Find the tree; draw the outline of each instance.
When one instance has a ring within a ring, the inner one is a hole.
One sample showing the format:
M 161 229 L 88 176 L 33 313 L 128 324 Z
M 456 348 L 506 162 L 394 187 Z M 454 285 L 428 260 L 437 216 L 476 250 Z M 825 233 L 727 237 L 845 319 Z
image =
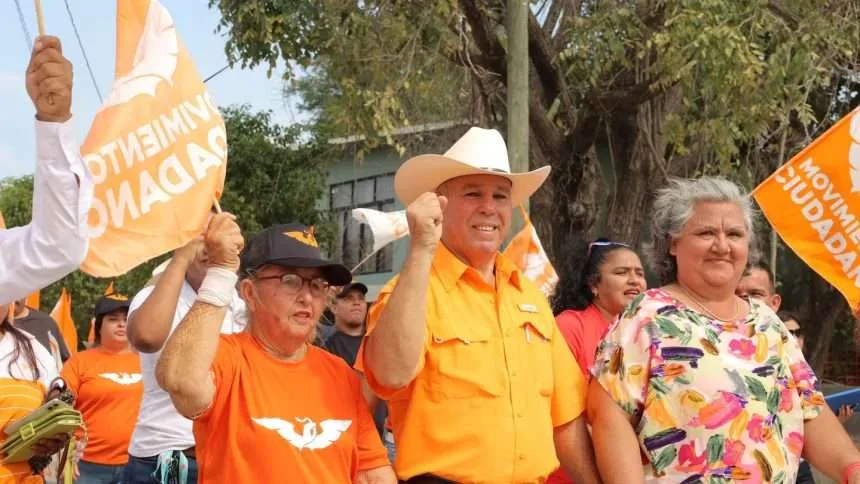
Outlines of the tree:
M 647 209 L 654 191 L 667 177 L 722 173 L 751 188 L 830 125 L 844 106 L 857 100 L 860 33 L 860 5 L 854 0 L 812 0 L 798 3 L 779 0 L 534 0 L 529 21 L 530 73 L 530 145 L 532 166 L 552 165 L 551 181 L 532 200 L 533 219 L 552 259 L 573 240 L 604 235 L 638 245 L 648 223 Z M 329 132 L 367 135 L 369 140 L 397 144 L 390 135 L 392 128 L 432 120 L 464 119 L 504 129 L 506 76 L 505 2 L 496 0 L 329 0 L 261 1 L 209 0 L 222 14 L 221 30 L 227 34 L 226 52 L 231 61 L 246 65 L 267 64 L 272 71 L 283 60 L 290 66 L 283 74 Z M 789 283 L 808 290 L 801 301 L 811 298 L 826 307 L 845 307 L 838 297 L 796 260 L 786 267 Z M 827 334 L 815 344 L 816 366 L 821 368 L 831 338 Z M 297 67 L 311 74 L 296 82 Z M 845 319 L 834 313 L 826 326 Z
M 328 149 L 310 133 L 303 132 L 301 127 L 283 127 L 273 123 L 270 112 L 252 112 L 248 106 L 227 107 L 222 111 L 228 134 L 229 157 L 225 187 L 221 203 L 223 209 L 235 214 L 246 238 L 265 227 L 278 223 L 299 222 L 320 227 L 317 235 L 322 245 L 326 245 L 331 239 L 333 231 L 325 213 L 316 210 L 315 205 L 324 190 Z M 49 312 L 63 287 L 71 292 L 73 317 L 77 325 L 81 344 L 86 340 L 95 303 L 112 281 L 116 291 L 131 297 L 142 288 L 157 265 L 170 256 L 166 254 L 145 263 L 113 281 L 94 278 L 77 270 L 42 291 L 42 309 Z M 24 225 L 31 219 L 33 183 L 32 176 L 0 180 L 0 208 L 9 227 Z
M 808 96 L 840 79 L 857 61 L 858 22 L 856 2 L 815 0 L 784 5 L 777 1 L 692 0 L 636 1 L 541 0 L 533 3 L 529 27 L 531 70 L 531 165 L 552 165 L 555 171 L 548 186 L 534 201 L 536 223 L 552 254 L 561 250 L 571 237 L 594 236 L 598 231 L 618 239 L 638 242 L 651 192 L 670 175 L 690 175 L 707 171 L 728 173 L 758 162 L 756 153 L 776 130 L 791 120 L 808 127 L 814 123 Z M 325 124 L 384 139 L 392 129 L 426 117 L 464 117 L 500 127 L 504 108 L 506 34 L 504 2 L 481 0 L 396 0 L 296 2 L 209 0 L 222 12 L 229 59 L 247 65 L 266 63 L 273 69 L 280 60 L 311 70 L 316 87 L 323 87 L 328 96 L 310 96 Z M 428 109 L 426 99 L 446 109 Z

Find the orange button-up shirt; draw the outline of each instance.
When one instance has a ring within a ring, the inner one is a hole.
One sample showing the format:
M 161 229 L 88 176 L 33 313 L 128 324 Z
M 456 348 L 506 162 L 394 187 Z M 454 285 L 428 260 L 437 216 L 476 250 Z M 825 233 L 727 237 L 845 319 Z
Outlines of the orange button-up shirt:
M 554 448 L 553 429 L 577 418 L 585 408 L 586 383 L 556 325 L 549 305 L 542 293 L 501 254 L 496 257 L 495 288 L 483 280 L 479 273 L 459 260 L 441 244 L 433 260 L 428 293 L 425 345 L 416 377 L 405 388 L 393 389 L 381 385 L 364 363 L 363 347 L 359 353 L 355 366 L 365 373 L 371 388 L 388 403 L 397 449 L 395 468 L 401 480 L 427 473 L 458 482 L 540 483 L 559 465 Z M 367 335 L 372 338 L 373 330 L 397 282 L 396 276 L 383 290 L 369 313 Z

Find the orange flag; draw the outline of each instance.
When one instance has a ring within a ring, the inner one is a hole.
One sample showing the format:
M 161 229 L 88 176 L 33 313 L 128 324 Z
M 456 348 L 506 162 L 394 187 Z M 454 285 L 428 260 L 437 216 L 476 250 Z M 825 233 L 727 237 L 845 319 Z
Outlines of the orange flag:
M 59 298 L 50 315 L 56 321 L 66 345 L 69 349 L 70 353 L 74 354 L 77 350 L 78 344 L 78 333 L 72 318 L 71 301 L 70 295 L 64 287 Z
M 40 291 L 36 291 L 27 297 L 25 303 L 27 306 L 38 310 L 40 307 Z M 0 211 L 0 230 L 5 230 L 6 228 L 5 220 L 3 216 L 2 211 Z
M 31 308 L 36 309 L 40 309 L 40 291 L 36 291 L 29 295 L 26 299 L 26 305 Z
M 108 287 L 105 289 L 104 294 L 105 295 L 109 295 L 114 293 L 114 285 L 113 281 L 111 281 Z
M 523 274 L 535 283 L 547 297 L 553 294 L 555 286 L 558 281 L 558 277 L 542 246 L 536 231 L 524 209 L 520 207 L 521 212 L 525 222 L 523 229 L 515 235 L 504 251 L 504 255 L 512 260 Z
M 224 123 L 190 57 L 180 40 L 169 12 L 158 0 L 123 0 L 117 2 L 116 72 L 111 92 L 95 119 L 81 151 L 96 185 L 93 204 L 88 216 L 90 247 L 82 268 L 86 273 L 99 277 L 115 277 L 152 258 L 184 245 L 202 230 L 216 197 L 220 197 L 226 171 L 227 147 Z
M 770 223 L 788 246 L 809 266 L 842 293 L 856 314 L 860 309 L 860 187 L 860 107 L 840 121 L 775 172 L 755 189 L 753 195 Z
M 91 318 L 88 335 L 87 339 L 88 347 L 92 347 L 95 341 L 95 318 Z

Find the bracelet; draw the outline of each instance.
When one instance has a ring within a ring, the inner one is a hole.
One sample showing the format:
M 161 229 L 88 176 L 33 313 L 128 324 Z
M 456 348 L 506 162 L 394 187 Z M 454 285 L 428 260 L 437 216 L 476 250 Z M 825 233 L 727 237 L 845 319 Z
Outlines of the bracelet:
M 856 461 L 844 467 L 842 474 L 842 484 L 848 484 L 849 480 L 860 468 L 860 461 Z
M 226 307 L 231 303 L 236 283 L 238 279 L 238 275 L 234 272 L 227 269 L 216 267 L 209 267 L 198 291 L 196 300 L 218 307 Z

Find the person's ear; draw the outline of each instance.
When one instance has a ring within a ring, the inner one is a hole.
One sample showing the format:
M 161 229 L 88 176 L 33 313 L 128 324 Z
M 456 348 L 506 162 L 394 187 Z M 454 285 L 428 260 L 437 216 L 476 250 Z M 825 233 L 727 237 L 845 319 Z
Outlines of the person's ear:
M 778 294 L 774 294 L 771 298 L 771 305 L 773 308 L 774 312 L 778 312 L 781 305 L 781 296 Z

